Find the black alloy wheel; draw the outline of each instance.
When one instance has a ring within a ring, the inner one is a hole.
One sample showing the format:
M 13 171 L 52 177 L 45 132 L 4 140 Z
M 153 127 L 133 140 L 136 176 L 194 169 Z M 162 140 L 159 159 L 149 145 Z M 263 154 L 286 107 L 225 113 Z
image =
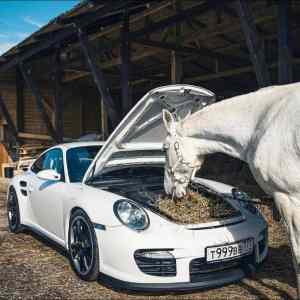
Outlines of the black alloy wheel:
M 8 220 L 9 230 L 14 233 L 18 233 L 22 231 L 23 228 L 20 222 L 20 216 L 19 205 L 17 195 L 15 190 L 12 186 L 9 191 L 7 202 L 7 216 Z
M 86 214 L 81 210 L 77 210 L 72 215 L 70 220 L 68 241 L 69 249 L 69 254 L 72 266 L 77 275 L 82 279 L 88 281 L 92 281 L 97 279 L 99 274 L 99 254 L 97 241 L 95 231 L 91 222 Z

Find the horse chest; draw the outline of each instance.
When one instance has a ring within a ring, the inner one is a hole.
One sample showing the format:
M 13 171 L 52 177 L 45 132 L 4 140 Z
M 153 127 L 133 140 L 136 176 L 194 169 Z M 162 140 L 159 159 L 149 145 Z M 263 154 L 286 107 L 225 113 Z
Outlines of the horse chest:
M 277 191 L 283 191 L 289 193 L 291 193 L 299 188 L 300 184 L 299 179 L 299 158 L 295 155 L 292 147 L 289 147 L 288 137 L 281 138 L 279 133 L 270 131 L 263 136 L 257 137 L 257 142 L 254 140 L 250 147 L 247 157 L 247 161 L 252 172 L 256 180 L 259 184 L 268 194 L 272 194 Z M 289 152 L 289 156 L 285 154 Z

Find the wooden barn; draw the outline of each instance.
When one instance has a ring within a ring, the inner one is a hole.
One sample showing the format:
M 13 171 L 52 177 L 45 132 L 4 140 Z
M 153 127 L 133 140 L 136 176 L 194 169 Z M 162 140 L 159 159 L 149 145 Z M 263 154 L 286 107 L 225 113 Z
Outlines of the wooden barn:
M 119 1 L 85 0 L 71 10 L 57 17 L 0 57 L 0 137 L 1 141 L 0 154 L 0 163 L 4 168 L 7 162 L 15 161 L 29 149 L 39 150 L 51 144 L 78 138 L 84 134 L 95 133 L 105 139 L 121 119 L 143 94 L 155 87 L 172 83 L 187 83 L 203 86 L 215 92 L 220 100 L 235 95 L 244 93 L 273 84 L 283 84 L 300 80 L 300 45 L 297 37 L 299 30 L 300 2 L 296 0 L 223 1 L 219 0 L 173 0 L 155 1 L 139 0 Z

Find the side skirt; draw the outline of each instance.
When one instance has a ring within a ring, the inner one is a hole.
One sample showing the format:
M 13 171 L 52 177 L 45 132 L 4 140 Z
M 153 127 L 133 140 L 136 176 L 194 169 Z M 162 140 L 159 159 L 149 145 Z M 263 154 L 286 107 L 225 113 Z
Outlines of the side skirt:
M 22 225 L 27 232 L 35 238 L 41 242 L 57 251 L 61 254 L 67 257 L 68 257 L 68 250 L 63 246 L 59 243 L 55 241 L 39 230 L 31 226 L 26 225 Z

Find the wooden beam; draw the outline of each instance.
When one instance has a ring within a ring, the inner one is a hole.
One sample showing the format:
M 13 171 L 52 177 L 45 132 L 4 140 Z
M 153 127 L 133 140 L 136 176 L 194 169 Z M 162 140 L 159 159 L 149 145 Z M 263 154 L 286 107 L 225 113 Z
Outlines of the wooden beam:
M 54 139 L 51 136 L 42 134 L 27 133 L 23 132 L 18 132 L 18 137 L 22 139 L 38 140 L 51 141 Z M 63 141 L 69 142 L 72 141 L 72 138 L 66 137 L 65 138 L 64 136 Z
M 257 32 L 252 14 L 250 11 L 249 4 L 246 0 L 236 0 L 236 6 L 240 19 L 241 27 L 246 39 L 248 49 L 250 53 L 250 57 L 255 69 L 256 77 L 259 87 L 267 86 L 271 84 L 269 71 L 266 62 L 265 57 L 261 43 L 259 41 Z
M 163 29 L 176 23 L 182 22 L 186 20 L 186 19 L 205 12 L 212 8 L 214 3 L 217 1 L 213 0 L 209 0 L 211 1 L 204 2 L 199 5 L 197 5 L 182 11 L 174 15 L 164 19 L 158 22 L 154 23 L 149 27 L 144 28 L 140 30 L 132 32 L 128 35 L 130 39 L 135 39 L 139 37 L 144 36 L 148 34 L 163 30 Z
M 52 141 L 53 139 L 52 137 L 48 135 L 38 134 L 29 133 L 19 132 L 18 135 L 19 138 L 26 139 L 34 139 L 39 140 Z
M 224 26 L 224 24 L 220 23 L 222 24 L 216 24 L 213 28 L 213 29 L 208 31 L 208 30 L 203 31 L 199 30 L 199 31 L 189 36 L 184 40 L 185 44 L 188 44 L 193 42 L 197 40 L 206 40 L 218 36 L 222 34 L 226 34 L 236 32 L 240 30 L 241 28 L 240 24 L 236 23 L 233 23 L 229 25 Z M 254 24 L 259 24 L 268 22 L 272 21 L 277 17 L 272 15 L 270 16 L 264 16 L 254 19 Z
M 216 25 L 213 31 L 200 31 L 185 38 L 184 43 L 186 45 L 195 41 L 196 40 L 203 40 L 211 38 L 217 36 L 221 34 L 226 34 L 234 32 L 240 30 L 240 25 L 233 25 L 228 27 L 221 24 L 220 25 Z M 159 54 L 164 49 L 160 48 L 151 49 L 144 51 L 141 53 L 137 53 L 131 56 L 131 62 L 139 61 L 145 58 Z M 105 69 L 115 67 L 121 64 L 121 60 L 119 57 L 110 61 L 102 63 L 100 68 Z M 255 19 L 255 24 L 258 24 L 266 22 L 273 21 L 275 17 L 273 16 L 264 16 Z M 63 82 L 69 82 L 89 75 L 89 73 L 85 73 L 80 74 L 79 73 L 68 77 Z M 117 27 L 113 27 L 103 31 L 98 34 L 97 37 L 100 37 L 116 30 L 122 27 L 122 25 L 118 25 Z M 164 3 L 165 6 L 156 7 L 149 11 L 149 14 L 157 11 L 155 10 L 160 10 L 165 7 L 170 5 L 170 1 L 166 1 L 168 2 Z M 183 48 L 185 53 L 189 53 L 187 48 Z M 235 44 L 233 48 L 240 47 L 240 44 L 236 45 Z M 130 23 L 132 24 L 134 18 L 130 18 Z M 230 49 L 231 45 L 223 49 Z M 193 49 L 192 52 L 196 48 L 188 47 Z M 94 39 L 94 35 L 90 40 Z M 195 54 L 199 55 L 199 51 Z M 224 56 L 219 53 L 222 57 Z M 145 13 L 146 16 L 149 15 Z M 172 47 L 175 45 L 173 43 Z M 141 41 L 141 39 L 138 40 Z
M 171 83 L 175 84 L 177 83 L 181 83 L 183 75 L 183 67 L 182 60 L 178 51 L 172 49 L 171 54 Z M 182 42 L 182 28 L 181 23 L 176 22 L 175 27 L 175 44 L 176 48 L 178 48 Z M 176 13 L 178 14 L 182 11 L 181 6 L 180 0 L 175 0 L 174 6 L 175 6 Z
M 0 110 L 7 124 L 8 128 L 9 131 L 14 139 L 18 142 L 19 140 L 18 141 L 17 129 L 7 108 L 5 103 L 4 100 L 0 94 Z
M 173 50 L 180 53 L 186 53 L 199 55 L 199 57 L 207 57 L 224 61 L 227 65 L 234 66 L 239 66 L 243 64 L 245 64 L 249 62 L 249 60 L 242 59 L 238 57 L 232 56 L 231 55 L 218 53 L 206 48 L 201 46 L 201 48 L 197 48 L 186 46 L 180 46 L 175 43 L 159 42 L 159 41 L 140 39 L 136 39 L 138 40 L 133 40 L 133 42 L 152 47 L 168 50 Z
M 56 51 L 54 57 L 54 84 L 55 88 L 54 95 L 55 111 L 54 118 L 55 116 L 55 120 L 54 122 L 58 140 L 60 143 L 63 141 L 64 131 L 63 112 L 64 114 L 64 100 L 62 94 L 62 80 L 63 74 L 61 66 L 60 52 L 60 48 L 58 47 L 57 46 Z
M 59 142 L 59 140 L 56 132 L 52 125 L 52 124 L 48 115 L 46 111 L 46 109 L 44 105 L 44 100 L 39 89 L 38 88 L 31 75 L 31 70 L 24 66 L 25 65 L 21 62 L 19 65 L 21 71 L 25 82 L 33 95 L 36 101 L 37 107 L 38 109 L 41 114 L 42 118 L 45 123 L 48 132 L 55 142 Z
M 171 51 L 171 57 L 170 55 L 171 61 L 171 82 L 172 84 L 181 83 L 183 74 L 182 61 L 180 55 L 175 51 Z
M 161 1 L 160 0 L 158 4 L 152 4 L 152 2 L 149 3 L 150 5 L 151 6 L 140 14 L 131 17 L 130 20 L 130 24 L 132 24 L 141 21 L 141 20 L 159 12 L 163 9 L 169 7 L 173 2 L 173 0 L 167 0 L 165 1 Z M 90 40 L 94 40 L 94 39 L 102 37 L 111 33 L 119 31 L 122 27 L 123 25 L 123 21 L 118 23 L 117 24 L 108 26 L 100 31 L 90 36 Z
M 292 71 L 291 56 L 289 44 L 289 0 L 279 0 L 278 5 L 278 62 L 279 66 L 278 71 L 278 80 L 279 84 L 286 84 L 292 82 Z
M 123 23 L 124 21 L 123 26 L 120 33 L 121 37 L 121 46 L 120 53 L 122 62 L 121 67 L 121 76 L 122 98 L 122 112 L 124 116 L 128 113 L 132 106 L 132 101 L 130 87 L 129 83 L 130 77 L 130 42 L 128 36 L 129 36 L 130 28 L 129 12 L 128 9 L 124 9 Z
M 197 76 L 189 77 L 191 78 L 186 78 L 184 82 L 187 83 L 191 83 L 208 81 L 216 79 L 229 77 L 242 74 L 245 73 L 251 73 L 255 71 L 253 66 L 246 66 L 244 67 L 227 70 L 218 73 L 206 74 Z M 278 67 L 278 63 L 277 62 L 269 65 L 268 69 L 273 69 Z M 300 64 L 300 58 L 296 58 L 292 60 L 293 65 L 294 64 Z
M 19 68 L 16 68 L 16 126 L 18 131 L 24 131 L 24 81 L 22 75 L 22 74 Z
M 79 27 L 78 31 L 78 35 L 82 50 L 87 62 L 93 76 L 94 81 L 101 96 L 101 98 L 105 103 L 109 119 L 110 119 L 112 127 L 115 128 L 118 124 L 120 120 L 120 115 L 114 102 L 111 96 L 110 92 L 106 83 L 105 77 L 101 69 L 97 64 L 96 56 L 92 48 L 89 44 L 86 34 Z

